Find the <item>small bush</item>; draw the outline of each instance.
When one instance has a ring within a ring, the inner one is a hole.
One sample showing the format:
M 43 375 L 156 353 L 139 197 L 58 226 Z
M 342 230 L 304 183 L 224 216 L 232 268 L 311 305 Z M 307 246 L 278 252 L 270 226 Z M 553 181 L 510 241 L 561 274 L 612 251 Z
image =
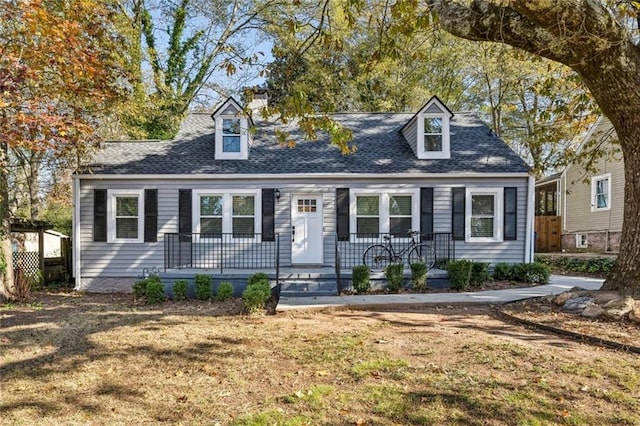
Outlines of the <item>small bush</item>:
M 172 287 L 173 291 L 173 296 L 174 300 L 185 300 L 187 299 L 187 295 L 188 281 L 185 279 L 179 279 L 174 282 Z
M 471 276 L 472 266 L 473 261 L 467 260 L 455 260 L 449 262 L 447 266 L 447 276 L 449 280 L 451 288 L 455 290 L 465 290 L 469 285 Z
M 353 286 L 354 290 L 358 293 L 366 293 L 370 288 L 370 270 L 368 266 L 364 265 L 357 265 L 352 268 L 352 278 Z
M 134 295 L 135 298 L 140 299 L 145 297 L 146 289 L 148 281 L 148 279 L 146 278 L 143 278 L 139 279 L 134 283 L 132 288 Z
M 425 263 L 421 262 L 417 262 L 410 265 L 411 269 L 413 289 L 417 291 L 424 291 L 426 288 L 427 275 L 428 271 Z
M 494 266 L 493 278 L 500 281 L 507 280 L 514 280 L 514 267 L 512 264 L 504 263 L 499 263 Z
M 231 283 L 227 281 L 222 281 L 217 289 L 216 300 L 221 301 L 227 300 L 228 299 L 233 298 L 234 292 L 233 287 Z
M 402 263 L 389 264 L 385 269 L 385 275 L 387 282 L 387 288 L 392 292 L 398 292 L 402 288 L 404 279 L 404 264 Z
M 443 258 L 441 259 L 437 259 L 434 265 L 435 270 L 436 269 L 439 269 L 446 270 L 447 268 L 448 263 L 452 260 L 447 258 Z
M 548 266 L 537 262 L 527 264 L 519 264 L 514 267 L 514 279 L 521 282 L 537 284 L 545 284 L 549 282 L 550 270 Z
M 479 286 L 487 282 L 491 277 L 488 270 L 489 263 L 481 262 L 473 262 L 471 271 L 470 284 L 475 286 Z
M 211 292 L 212 280 L 211 276 L 202 274 L 196 274 L 194 280 L 195 284 L 195 288 L 196 298 L 200 300 L 207 300 L 211 298 Z
M 265 273 L 259 272 L 261 273 L 257 273 L 250 275 L 247 281 L 247 286 L 250 286 L 258 282 L 265 281 L 269 282 L 269 276 Z
M 152 276 L 147 279 L 144 298 L 147 304 L 155 304 L 160 303 L 167 299 L 164 290 L 164 286 L 159 277 L 157 276 Z
M 263 309 L 264 309 L 266 303 L 269 299 L 271 295 L 271 289 L 268 280 L 263 279 L 247 286 L 247 287 L 242 294 L 243 304 L 246 310 L 250 313 L 254 313 Z

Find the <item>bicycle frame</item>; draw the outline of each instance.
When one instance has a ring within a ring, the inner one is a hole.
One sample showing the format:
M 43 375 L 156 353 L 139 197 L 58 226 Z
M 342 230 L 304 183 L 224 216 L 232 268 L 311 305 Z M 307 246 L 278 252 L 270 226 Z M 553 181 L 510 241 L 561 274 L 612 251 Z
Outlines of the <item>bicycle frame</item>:
M 396 251 L 392 243 L 393 237 L 392 235 L 386 236 L 387 240 L 384 246 L 389 250 L 393 257 L 394 261 L 402 260 L 407 253 L 416 246 L 419 244 L 416 242 L 414 234 L 412 232 L 411 237 L 411 241 L 408 242 L 406 246 L 399 251 Z

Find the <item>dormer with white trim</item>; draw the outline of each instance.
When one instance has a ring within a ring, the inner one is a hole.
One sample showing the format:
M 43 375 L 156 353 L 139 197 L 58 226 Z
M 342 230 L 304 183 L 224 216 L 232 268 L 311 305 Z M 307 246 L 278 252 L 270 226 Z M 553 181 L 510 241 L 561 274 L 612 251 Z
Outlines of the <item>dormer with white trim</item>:
M 219 160 L 232 159 L 248 159 L 249 149 L 251 142 L 250 131 L 251 121 L 244 112 L 242 107 L 233 97 L 229 97 L 212 115 L 215 125 L 215 159 Z
M 450 120 L 454 114 L 434 95 L 412 118 L 401 130 L 405 138 L 410 145 L 414 153 L 418 159 L 450 159 Z

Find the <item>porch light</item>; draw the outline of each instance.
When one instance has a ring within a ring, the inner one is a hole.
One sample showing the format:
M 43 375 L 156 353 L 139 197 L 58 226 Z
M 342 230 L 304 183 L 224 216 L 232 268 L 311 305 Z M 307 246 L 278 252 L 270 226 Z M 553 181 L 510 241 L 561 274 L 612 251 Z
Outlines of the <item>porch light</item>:
M 276 200 L 279 201 L 281 194 L 279 189 L 275 189 L 275 192 L 274 190 Z

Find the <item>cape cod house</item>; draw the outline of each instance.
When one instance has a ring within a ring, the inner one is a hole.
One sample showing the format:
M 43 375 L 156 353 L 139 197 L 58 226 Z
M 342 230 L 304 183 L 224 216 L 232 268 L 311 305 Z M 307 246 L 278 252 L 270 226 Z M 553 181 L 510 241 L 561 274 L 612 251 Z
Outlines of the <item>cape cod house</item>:
M 279 145 L 274 134 L 275 124 L 246 117 L 240 104 L 230 97 L 213 114 L 193 113 L 186 118 L 176 138 L 166 141 L 127 141 L 106 143 L 86 171 L 74 176 L 74 264 L 77 289 L 95 291 L 128 290 L 145 268 L 156 267 L 166 273 L 177 270 L 223 274 L 247 270 L 273 272 L 313 267 L 338 273 L 363 262 L 363 251 L 372 244 L 386 241 L 383 237 L 391 235 L 398 249 L 409 241 L 407 230 L 418 231 L 419 239 L 433 247 L 437 259 L 467 258 L 479 261 L 519 263 L 532 261 L 533 205 L 534 183 L 526 163 L 472 113 L 453 113 L 435 96 L 416 113 L 337 113 L 332 118 L 353 131 L 357 152 L 346 156 L 320 136 L 319 141 L 300 141 L 294 149 Z

